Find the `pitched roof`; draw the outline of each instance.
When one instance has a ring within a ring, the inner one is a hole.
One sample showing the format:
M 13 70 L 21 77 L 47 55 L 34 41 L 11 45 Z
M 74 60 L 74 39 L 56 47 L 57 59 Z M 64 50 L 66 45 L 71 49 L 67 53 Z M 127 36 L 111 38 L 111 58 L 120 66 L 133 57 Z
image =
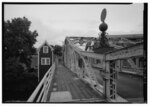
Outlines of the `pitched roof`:
M 46 44 L 50 47 L 52 51 L 54 50 L 52 46 L 48 44 L 48 43 L 45 39 L 45 41 L 37 50 L 37 51 L 41 51 L 39 50 Z

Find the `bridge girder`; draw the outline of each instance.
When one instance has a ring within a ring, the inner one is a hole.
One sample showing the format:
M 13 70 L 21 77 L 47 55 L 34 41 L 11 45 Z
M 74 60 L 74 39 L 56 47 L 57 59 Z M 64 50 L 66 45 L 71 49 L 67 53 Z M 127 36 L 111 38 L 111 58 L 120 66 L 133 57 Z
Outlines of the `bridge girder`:
M 88 75 L 89 76 L 85 78 L 85 76 L 83 79 L 84 74 L 77 71 L 77 73 L 82 74 L 82 79 L 86 80 L 91 84 L 93 88 L 104 93 L 104 94 L 109 101 L 116 101 L 116 102 L 120 100 L 120 99 L 117 98 L 121 98 L 117 95 L 117 90 L 116 92 L 117 86 L 117 80 L 116 82 L 117 76 L 117 72 L 121 70 L 121 60 L 124 59 L 128 59 L 132 57 L 142 57 L 140 56 L 144 57 L 143 43 L 136 44 L 132 46 L 119 49 L 102 54 L 97 54 L 92 52 L 84 51 L 76 46 L 74 42 L 76 40 L 69 40 L 74 38 L 68 37 L 66 39 L 67 44 L 66 42 L 65 46 L 66 48 L 70 48 L 68 49 L 70 50 L 66 49 L 65 53 L 69 52 L 68 56 L 66 53 L 66 57 L 68 60 L 72 59 L 66 63 L 71 67 L 68 68 L 72 69 L 73 65 L 71 66 L 69 65 L 73 64 L 72 62 L 74 58 L 73 58 L 76 53 L 77 54 L 78 54 L 80 59 L 81 58 L 84 62 L 84 67 L 79 71 L 85 71 Z M 96 77 L 94 72 L 93 74 L 93 70 L 90 62 L 90 58 L 103 60 L 100 67 L 104 70 L 103 73 L 104 74 L 103 79 L 103 87 L 99 87 L 101 86 L 97 83 L 97 79 Z M 75 67 L 78 68 L 78 65 L 77 67 L 78 62 L 77 62 Z M 121 101 L 127 101 L 123 99 L 122 98 Z M 87 60 L 85 60 L 85 57 L 87 57 Z M 73 54 L 74 52 L 75 54 Z M 113 64 L 115 65 L 112 65 Z

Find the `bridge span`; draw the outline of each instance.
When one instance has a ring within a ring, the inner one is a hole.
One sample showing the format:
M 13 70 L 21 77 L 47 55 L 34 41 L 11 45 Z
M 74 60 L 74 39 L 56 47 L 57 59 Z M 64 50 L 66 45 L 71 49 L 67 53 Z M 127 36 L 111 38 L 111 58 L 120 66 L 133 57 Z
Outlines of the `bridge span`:
M 111 40 L 106 37 L 107 33 L 106 32 L 108 26 L 105 21 L 106 15 L 106 9 L 103 9 L 101 16 L 102 23 L 100 24 L 99 28 L 101 32 L 99 38 L 77 37 L 66 37 L 63 47 L 63 51 L 62 64 L 59 63 L 57 57 L 52 59 L 51 58 L 48 59 L 44 57 L 42 63 L 45 66 L 45 59 L 50 64 L 50 60 L 54 63 L 52 65 L 45 74 L 43 78 L 31 96 L 28 100 L 28 102 L 98 102 L 102 103 L 107 102 L 113 102 L 117 103 L 123 102 L 127 103 L 128 102 L 139 102 L 143 103 L 145 101 L 143 88 L 146 84 L 146 64 L 143 63 L 146 61 L 146 55 L 144 49 L 143 40 L 133 41 L 129 39 L 125 38 L 120 38 L 116 40 Z M 134 79 L 138 76 L 142 76 L 139 81 Z M 130 78 L 130 76 L 124 74 L 132 74 L 134 78 Z M 45 68 L 41 68 L 38 72 L 42 72 Z M 140 92 L 139 95 L 136 95 L 136 92 Z M 83 50 L 83 45 L 85 46 Z M 129 96 L 130 92 L 132 94 Z M 48 47 L 43 47 L 46 48 Z
M 139 96 L 132 98 L 127 97 L 127 98 L 123 95 L 122 94 L 120 89 L 123 89 L 122 87 L 124 87 L 129 84 L 125 82 L 124 84 L 126 83 L 126 85 L 120 86 L 122 82 L 122 77 L 120 73 L 122 72 L 123 74 L 123 69 L 121 64 L 121 60 L 124 59 L 128 59 L 132 57 L 137 57 L 142 56 L 144 59 L 143 49 L 143 45 L 142 43 L 129 47 L 114 51 L 103 54 L 96 54 L 91 52 L 87 52 L 83 51 L 76 47 L 70 39 L 71 38 L 66 38 L 64 48 L 63 58 L 60 65 L 59 61 L 56 57 L 53 64 L 50 68 L 45 74 L 43 78 L 33 93 L 30 97 L 27 102 L 54 102 L 52 103 L 61 102 L 94 102 L 104 103 L 111 102 L 134 102 L 138 100 L 141 102 L 144 102 L 144 98 L 141 96 L 142 95 L 143 91 L 141 91 L 141 92 L 140 96 Z M 97 70 L 94 66 L 92 59 L 99 59 L 100 63 L 97 64 Z M 135 68 L 133 72 L 141 70 L 140 68 L 134 67 Z M 129 86 L 125 88 L 124 89 L 129 89 L 124 92 L 126 92 L 130 90 L 130 86 Z M 132 52 L 134 51 L 139 51 L 137 52 Z M 144 89 L 142 88 L 139 89 L 142 90 Z

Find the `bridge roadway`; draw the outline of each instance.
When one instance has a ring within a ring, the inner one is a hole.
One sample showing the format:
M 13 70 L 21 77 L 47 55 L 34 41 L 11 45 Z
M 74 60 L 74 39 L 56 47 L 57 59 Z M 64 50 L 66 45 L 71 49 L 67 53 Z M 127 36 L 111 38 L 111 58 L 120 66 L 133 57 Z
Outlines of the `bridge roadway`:
M 78 78 L 76 74 L 72 72 L 67 68 L 62 65 L 59 64 L 56 69 L 54 75 L 54 76 L 51 87 L 50 87 L 47 101 L 50 102 L 89 102 L 105 102 L 104 97 L 96 92 L 86 83 L 80 79 Z M 118 73 L 117 87 L 117 91 L 120 96 L 126 99 L 130 102 L 134 102 L 138 103 L 139 102 L 143 102 L 143 81 L 142 77 L 134 75 L 122 73 L 120 73 L 122 72 Z M 98 70 L 94 73 L 97 75 L 98 81 L 98 82 L 102 84 L 103 83 L 102 80 L 101 76 L 98 75 L 102 74 Z M 70 96 L 67 100 L 63 100 L 69 93 L 70 95 Z M 60 97 L 62 94 L 62 98 Z M 53 96 L 55 95 L 56 97 Z M 54 99 L 56 100 L 51 100 Z M 56 93 L 58 94 L 55 94 Z
M 117 81 L 117 93 L 122 97 L 126 99 L 130 102 L 134 102 L 136 103 L 140 102 L 142 103 L 144 98 L 142 97 L 144 97 L 143 94 L 143 77 L 141 76 L 131 74 L 123 72 L 119 72 L 118 74 Z M 95 71 L 96 78 L 97 76 L 98 82 L 102 85 L 103 85 L 103 81 L 101 80 L 103 80 L 101 74 L 102 74 L 101 71 L 100 72 L 98 68 L 94 68 L 97 69 L 93 71 Z
M 118 84 L 117 89 L 119 90 L 117 90 L 119 95 L 131 102 L 137 102 L 135 103 L 139 102 L 143 102 L 143 96 L 144 98 L 143 93 L 143 80 L 142 76 L 133 75 L 125 73 L 120 73 L 122 72 L 118 73 L 118 77 L 117 84 Z
M 103 96 L 99 94 L 95 91 L 86 83 L 82 80 L 78 78 L 76 74 L 72 72 L 67 68 L 62 65 L 59 64 L 56 69 L 54 74 L 54 78 L 53 78 L 51 86 L 49 90 L 47 102 L 105 102 L 104 98 Z

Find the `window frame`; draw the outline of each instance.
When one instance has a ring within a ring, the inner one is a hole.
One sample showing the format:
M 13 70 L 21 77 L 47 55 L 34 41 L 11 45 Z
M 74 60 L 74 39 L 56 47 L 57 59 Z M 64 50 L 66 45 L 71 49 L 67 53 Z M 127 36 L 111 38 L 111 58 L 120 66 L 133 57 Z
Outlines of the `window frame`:
M 45 65 L 45 58 L 41 58 L 41 65 Z
M 50 60 L 50 58 L 46 58 L 44 57 L 44 58 L 41 58 L 41 65 L 50 65 L 51 62 Z M 47 61 L 47 60 L 49 60 Z M 48 61 L 49 61 L 49 62 Z
M 46 61 L 46 65 L 50 65 L 50 58 L 46 58 L 45 61 Z M 48 61 L 47 60 L 49 60 L 49 64 Z
M 48 51 L 48 46 L 43 46 L 43 53 L 48 53 L 49 49 Z

